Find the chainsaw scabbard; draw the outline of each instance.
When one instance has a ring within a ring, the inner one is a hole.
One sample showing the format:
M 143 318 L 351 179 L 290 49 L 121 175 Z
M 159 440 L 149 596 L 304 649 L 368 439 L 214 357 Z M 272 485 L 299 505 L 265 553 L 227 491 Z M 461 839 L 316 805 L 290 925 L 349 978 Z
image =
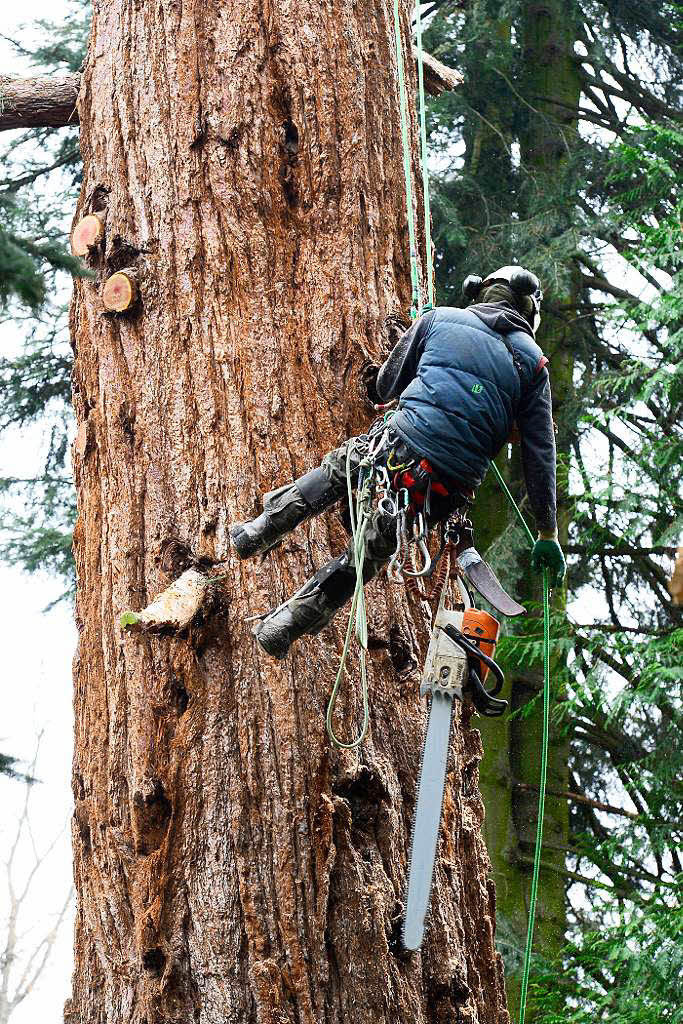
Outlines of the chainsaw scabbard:
M 498 611 L 509 618 L 525 614 L 525 608 L 511 597 L 503 588 L 492 569 L 482 558 L 478 551 L 473 547 L 468 547 L 457 556 L 458 562 L 472 586 Z

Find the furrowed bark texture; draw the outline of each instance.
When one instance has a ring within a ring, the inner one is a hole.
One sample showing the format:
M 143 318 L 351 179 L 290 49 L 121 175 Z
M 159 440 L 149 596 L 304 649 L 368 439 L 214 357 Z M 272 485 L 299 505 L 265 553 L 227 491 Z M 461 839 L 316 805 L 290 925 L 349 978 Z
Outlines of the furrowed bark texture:
M 91 257 L 98 279 L 77 282 L 72 314 L 75 351 L 74 396 L 80 427 L 74 458 L 80 510 L 74 543 L 78 568 L 74 851 L 78 906 L 74 984 L 64 1019 L 79 1024 L 170 1021 L 227 1024 L 454 1022 L 506 1024 L 501 966 L 493 945 L 494 897 L 481 830 L 483 811 L 477 784 L 480 741 L 458 712 L 429 938 L 422 955 L 402 962 L 393 943 L 403 890 L 423 720 L 414 670 L 428 635 L 424 608 L 378 580 L 370 589 L 372 728 L 360 758 L 329 749 L 323 717 L 342 645 L 343 617 L 318 637 L 304 640 L 285 664 L 259 656 L 245 619 L 283 600 L 346 540 L 334 514 L 299 530 L 267 560 L 240 564 L 229 552 L 228 526 L 260 509 L 259 495 L 315 465 L 324 452 L 368 425 L 367 412 L 354 392 L 354 378 L 366 357 L 379 358 L 382 318 L 410 302 L 391 4 L 314 1 L 240 5 L 97 2 L 80 100 L 85 183 L 77 217 L 108 205 L 105 244 Z M 143 607 L 188 566 L 187 551 L 196 560 L 228 560 L 229 576 L 212 590 L 199 621 L 180 636 L 127 635 L 118 624 L 122 610 Z M 103 313 L 101 285 L 116 270 L 135 267 L 140 292 L 135 307 L 120 316 Z M 360 717 L 355 660 L 337 729 L 356 730 Z
M 66 75 L 29 79 L 16 79 L 0 76 L 0 130 L 43 127 L 59 127 L 78 124 L 78 115 L 76 107 L 81 75 L 74 73 Z

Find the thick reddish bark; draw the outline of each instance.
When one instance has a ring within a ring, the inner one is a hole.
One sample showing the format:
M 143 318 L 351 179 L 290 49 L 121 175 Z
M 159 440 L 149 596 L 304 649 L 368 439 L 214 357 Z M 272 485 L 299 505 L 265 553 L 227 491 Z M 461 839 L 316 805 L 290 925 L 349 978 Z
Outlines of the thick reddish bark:
M 0 130 L 45 127 L 59 127 L 78 124 L 78 113 L 76 107 L 81 75 L 75 73 L 64 75 L 30 79 L 11 78 L 0 76 Z
M 360 758 L 329 749 L 323 716 L 342 644 L 343 621 L 301 644 L 285 664 L 260 657 L 244 619 L 279 602 L 346 541 L 335 516 L 315 520 L 264 562 L 239 563 L 228 550 L 228 526 L 258 509 L 260 494 L 315 465 L 321 454 L 369 422 L 353 383 L 365 358 L 379 358 L 383 317 L 410 302 L 396 76 L 390 4 L 319 0 L 229 6 L 197 2 L 142 4 L 103 0 L 96 5 L 80 103 L 85 184 L 77 218 L 108 205 L 104 246 L 92 253 L 99 279 L 77 281 L 72 315 L 75 352 L 74 399 L 80 426 L 74 457 L 80 512 L 74 541 L 78 568 L 74 851 L 79 901 L 73 993 L 64 1017 L 74 1024 L 344 1022 L 506 1022 L 501 964 L 493 945 L 494 899 L 481 832 L 483 810 L 477 786 L 480 739 L 458 715 L 428 942 L 422 955 L 402 962 L 392 945 L 403 889 L 423 718 L 415 670 L 428 635 L 424 605 L 380 580 L 370 586 L 372 727 Z M 230 573 L 187 634 L 155 637 L 121 633 L 119 613 L 142 606 L 184 568 L 182 550 L 208 562 L 228 558 Z M 101 285 L 116 270 L 136 268 L 139 300 L 122 316 L 103 313 Z M 361 708 L 355 694 L 342 702 L 338 730 L 357 728 Z

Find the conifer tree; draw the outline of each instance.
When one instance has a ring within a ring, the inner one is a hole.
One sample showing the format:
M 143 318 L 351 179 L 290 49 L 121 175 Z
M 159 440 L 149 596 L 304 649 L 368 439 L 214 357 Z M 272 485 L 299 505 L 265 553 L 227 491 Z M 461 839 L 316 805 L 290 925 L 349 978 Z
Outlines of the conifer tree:
M 676 187 L 680 181 L 680 19 L 676 6 L 563 4 L 562 32 L 574 32 L 575 69 L 581 83 L 578 132 L 567 128 L 573 100 L 548 109 L 549 90 L 533 80 L 537 69 L 550 68 L 553 87 L 559 82 L 557 60 L 544 63 L 528 47 L 524 23 L 548 16 L 549 6 L 471 4 L 438 4 L 428 42 L 437 55 L 468 70 L 463 90 L 434 101 L 432 141 L 452 153 L 461 137 L 466 146 L 463 167 L 441 172 L 435 202 L 441 291 L 454 296 L 464 275 L 507 260 L 527 262 L 546 284 L 546 308 L 554 328 L 564 332 L 574 361 L 574 390 L 558 421 L 574 496 L 571 505 L 569 593 L 585 596 L 587 584 L 607 598 L 606 618 L 586 616 L 581 630 L 558 615 L 555 624 L 557 658 L 568 663 L 568 694 L 556 723 L 570 740 L 569 780 L 556 794 L 570 809 L 571 839 L 565 851 L 566 866 L 554 864 L 575 887 L 569 893 L 570 955 L 576 967 L 569 984 L 552 990 L 552 1009 L 558 1015 L 588 962 L 600 973 L 606 946 L 638 934 L 637 915 L 610 932 L 610 914 L 623 903 L 624 887 L 638 902 L 651 885 L 653 923 L 664 895 L 675 913 L 671 873 L 677 870 L 680 835 L 665 826 L 680 819 L 667 762 L 653 752 L 670 748 L 680 728 L 680 689 L 675 667 L 680 641 L 680 617 L 666 593 L 666 562 L 680 533 L 678 342 L 680 255 Z M 562 128 L 566 148 L 560 173 L 543 179 L 527 156 L 553 125 Z M 511 661 L 527 667 L 540 647 L 539 635 L 508 641 Z M 613 854 L 627 825 L 633 843 L 648 860 L 649 881 L 633 859 Z M 510 532 L 495 546 L 489 554 L 513 581 L 519 571 L 509 556 Z M 510 835 L 488 833 L 492 859 L 511 860 Z M 644 980 L 633 964 L 648 955 L 645 941 L 640 952 L 624 960 L 632 974 L 623 1001 Z M 512 783 L 496 754 L 489 768 L 499 788 Z M 675 960 L 662 975 L 661 992 L 676 992 Z M 644 793 L 634 805 L 633 772 L 643 777 Z M 637 292 L 648 285 L 656 300 L 644 303 Z M 644 824 L 652 813 L 659 826 L 648 834 Z M 501 800 L 486 801 L 501 821 Z M 588 1019 L 597 1006 L 586 994 Z M 502 933 L 519 948 L 520 935 Z M 500 523 L 498 508 L 487 522 Z M 665 793 L 672 802 L 660 813 Z M 635 687 L 641 672 L 648 684 Z M 663 711 L 643 707 L 651 701 Z M 524 781 L 530 799 L 534 786 Z M 605 695 L 616 688 L 616 701 Z

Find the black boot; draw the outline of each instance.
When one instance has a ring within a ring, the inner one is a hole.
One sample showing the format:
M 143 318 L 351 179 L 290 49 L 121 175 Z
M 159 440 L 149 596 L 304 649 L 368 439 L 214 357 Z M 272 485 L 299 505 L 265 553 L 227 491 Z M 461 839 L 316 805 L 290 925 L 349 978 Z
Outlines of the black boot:
M 289 652 L 292 643 L 304 635 L 315 635 L 328 625 L 334 615 L 352 596 L 356 585 L 356 573 L 346 553 L 329 562 L 290 600 L 273 611 L 253 629 L 259 645 L 265 653 L 279 660 L 284 659 Z
M 286 657 L 293 642 L 304 635 L 315 635 L 328 625 L 337 611 L 353 597 L 357 576 L 352 544 L 345 552 L 322 567 L 294 597 L 271 613 L 253 629 L 260 647 L 273 658 L 282 659 Z M 395 545 L 393 520 L 376 512 L 366 534 L 366 549 L 363 570 L 363 584 L 374 577 L 387 562 L 393 553 Z
M 245 559 L 260 553 L 265 553 L 278 545 L 284 536 L 305 520 L 335 503 L 341 496 L 338 488 L 329 481 L 323 470 L 319 468 L 311 471 L 293 482 L 265 495 L 264 500 L 264 511 L 254 520 L 234 526 L 231 532 L 232 543 L 239 557 Z

